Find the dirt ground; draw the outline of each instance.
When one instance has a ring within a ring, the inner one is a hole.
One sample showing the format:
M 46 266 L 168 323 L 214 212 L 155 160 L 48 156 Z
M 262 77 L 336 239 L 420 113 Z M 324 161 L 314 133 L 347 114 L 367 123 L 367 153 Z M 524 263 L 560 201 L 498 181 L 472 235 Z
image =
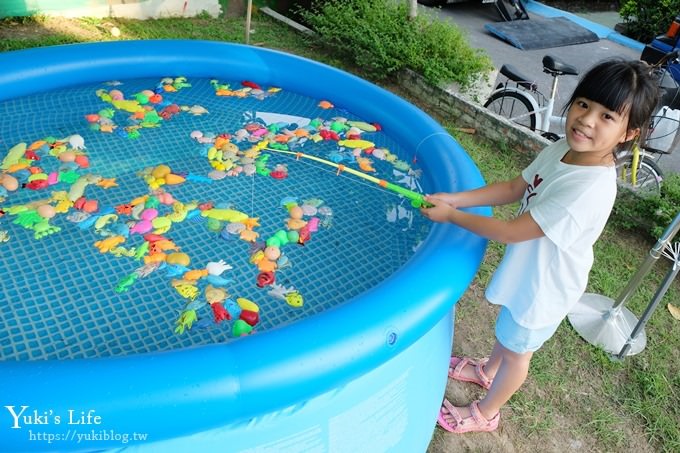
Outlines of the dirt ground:
M 497 453 L 554 453 L 575 452 L 600 453 L 623 452 L 650 453 L 654 451 L 649 445 L 643 431 L 631 425 L 626 434 L 627 443 L 623 449 L 612 445 L 603 450 L 602 443 L 579 429 L 584 416 L 560 409 L 550 409 L 552 395 L 544 393 L 541 384 L 530 373 L 528 379 L 513 400 L 501 410 L 501 422 L 498 430 L 491 433 L 469 433 L 462 435 L 450 434 L 437 426 L 427 453 L 450 453 L 454 452 Z M 494 326 L 498 308 L 488 303 L 484 297 L 484 286 L 475 281 L 457 305 L 453 352 L 457 355 L 484 356 L 490 353 L 494 340 Z M 474 384 L 449 380 L 445 396 L 456 405 L 465 405 L 484 396 L 484 391 Z M 583 411 L 595 410 L 610 399 L 598 383 L 594 382 L 591 388 L 583 388 L 580 397 L 588 402 L 587 406 L 574 402 L 574 410 Z M 527 417 L 524 409 L 515 412 L 512 402 L 517 396 L 535 405 L 537 413 Z M 576 335 L 565 322 L 559 329 L 557 335 L 543 348 L 559 348 L 560 337 L 566 335 Z M 551 420 L 549 427 L 537 430 L 538 434 L 526 434 L 533 432 L 523 424 L 539 424 L 542 411 L 548 413 Z M 559 373 L 559 367 L 554 372 Z

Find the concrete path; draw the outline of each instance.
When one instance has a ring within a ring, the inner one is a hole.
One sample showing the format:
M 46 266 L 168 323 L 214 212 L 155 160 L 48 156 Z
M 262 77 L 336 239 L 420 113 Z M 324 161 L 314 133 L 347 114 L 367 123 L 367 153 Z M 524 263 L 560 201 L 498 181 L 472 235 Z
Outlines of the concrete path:
M 477 0 L 472 0 L 467 2 L 450 4 L 440 8 L 426 8 L 445 20 L 453 22 L 467 33 L 470 44 L 476 48 L 484 49 L 490 57 L 498 70 L 503 64 L 509 63 L 521 70 L 528 79 L 536 81 L 544 94 L 549 95 L 552 78 L 542 72 L 542 59 L 544 55 L 552 55 L 574 66 L 582 73 L 601 60 L 613 57 L 620 57 L 628 59 L 639 59 L 643 45 L 614 31 L 612 25 L 619 21 L 615 13 L 584 14 L 579 16 L 553 8 L 531 0 L 525 1 L 530 17 L 551 17 L 564 16 L 595 33 L 601 38 L 598 42 L 535 50 L 521 50 L 498 38 L 485 30 L 484 25 L 491 22 L 499 22 L 500 18 L 494 4 L 483 4 Z M 559 80 L 558 96 L 556 102 L 555 114 L 560 114 L 561 110 L 577 83 L 578 77 L 562 76 Z M 659 164 L 665 172 L 680 172 L 680 151 L 674 154 L 661 157 Z

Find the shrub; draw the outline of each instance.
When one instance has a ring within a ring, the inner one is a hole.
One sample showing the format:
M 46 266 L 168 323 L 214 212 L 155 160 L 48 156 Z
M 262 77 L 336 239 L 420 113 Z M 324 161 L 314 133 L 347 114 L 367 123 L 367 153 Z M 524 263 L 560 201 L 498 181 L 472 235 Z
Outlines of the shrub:
M 317 38 L 320 42 L 353 62 L 369 77 L 382 80 L 407 67 L 421 74 L 431 83 L 456 82 L 466 88 L 482 74 L 492 68 L 490 60 L 481 50 L 471 48 L 462 32 L 455 25 L 422 14 L 412 20 L 408 19 L 408 6 L 406 2 L 395 2 L 391 0 L 326 0 L 314 2 L 310 9 L 299 11 L 306 23 L 317 32 Z
M 642 42 L 649 42 L 656 36 L 665 32 L 673 19 L 680 11 L 680 0 L 627 0 L 623 2 L 619 13 L 624 20 L 626 27 L 626 34 L 635 39 Z
M 664 179 L 660 194 L 646 197 L 640 197 L 629 191 L 621 193 L 614 207 L 612 220 L 620 227 L 630 230 L 637 230 L 657 240 L 680 212 L 680 174 L 672 174 Z

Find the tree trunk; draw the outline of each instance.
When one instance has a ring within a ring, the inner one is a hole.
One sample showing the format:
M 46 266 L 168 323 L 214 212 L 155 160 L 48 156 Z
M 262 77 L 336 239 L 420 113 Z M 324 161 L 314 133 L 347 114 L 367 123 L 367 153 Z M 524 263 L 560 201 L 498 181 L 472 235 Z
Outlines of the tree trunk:
M 225 15 L 227 17 L 244 17 L 246 10 L 246 2 L 243 0 L 227 0 Z

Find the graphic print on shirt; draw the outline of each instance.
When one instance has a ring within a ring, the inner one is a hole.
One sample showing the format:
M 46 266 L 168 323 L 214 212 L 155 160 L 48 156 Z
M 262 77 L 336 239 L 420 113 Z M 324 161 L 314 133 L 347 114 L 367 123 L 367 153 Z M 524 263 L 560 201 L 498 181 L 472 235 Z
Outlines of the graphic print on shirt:
M 543 177 L 542 179 L 538 173 L 534 175 L 533 182 L 528 184 L 523 198 L 521 202 L 517 216 L 519 216 L 525 212 L 528 208 L 530 200 L 537 195 L 536 189 L 543 181 Z

